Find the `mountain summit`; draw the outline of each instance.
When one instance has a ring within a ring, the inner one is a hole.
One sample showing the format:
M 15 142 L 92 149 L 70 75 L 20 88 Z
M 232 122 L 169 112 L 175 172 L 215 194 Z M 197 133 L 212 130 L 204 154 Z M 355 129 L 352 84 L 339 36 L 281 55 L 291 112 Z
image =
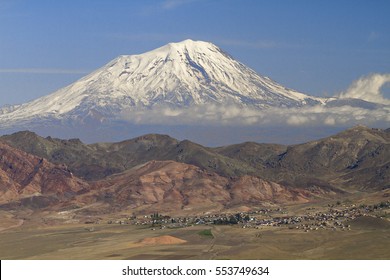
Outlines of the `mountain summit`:
M 84 77 L 72 84 L 49 95 L 24 104 L 0 111 L 0 126 L 11 123 L 27 123 L 32 120 L 65 119 L 77 119 L 86 117 L 118 119 L 122 110 L 131 111 L 146 110 L 158 107 L 179 108 L 185 108 L 195 105 L 212 104 L 237 105 L 242 108 L 249 107 L 255 109 L 274 107 L 298 107 L 310 104 L 324 104 L 324 99 L 309 96 L 287 88 L 266 77 L 261 76 L 248 67 L 234 59 L 215 45 L 211 43 L 200 41 L 186 40 L 178 43 L 171 43 L 157 49 L 138 55 L 126 55 L 118 57 L 99 69 Z

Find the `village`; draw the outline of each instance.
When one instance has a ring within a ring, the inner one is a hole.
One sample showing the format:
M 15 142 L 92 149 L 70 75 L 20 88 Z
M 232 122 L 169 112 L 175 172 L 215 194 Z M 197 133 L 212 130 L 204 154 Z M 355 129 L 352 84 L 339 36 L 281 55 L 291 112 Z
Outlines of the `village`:
M 345 205 L 340 203 L 332 204 L 328 204 L 325 211 L 320 211 L 313 207 L 306 208 L 305 214 L 297 215 L 290 215 L 286 209 L 278 208 L 268 208 L 260 209 L 255 211 L 247 212 L 201 215 L 189 217 L 172 217 L 155 213 L 151 215 L 144 215 L 138 216 L 132 215 L 124 219 L 108 220 L 107 223 L 109 224 L 150 226 L 150 230 L 158 230 L 189 227 L 199 225 L 232 225 L 244 228 L 252 228 L 259 229 L 269 227 L 285 227 L 289 229 L 301 230 L 305 232 L 317 230 L 340 230 L 342 231 L 351 230 L 351 225 L 348 223 L 359 217 L 365 216 L 378 217 L 388 217 L 390 210 L 390 201 L 385 201 L 377 204 L 369 205 L 362 204 L 358 206 L 354 204 Z

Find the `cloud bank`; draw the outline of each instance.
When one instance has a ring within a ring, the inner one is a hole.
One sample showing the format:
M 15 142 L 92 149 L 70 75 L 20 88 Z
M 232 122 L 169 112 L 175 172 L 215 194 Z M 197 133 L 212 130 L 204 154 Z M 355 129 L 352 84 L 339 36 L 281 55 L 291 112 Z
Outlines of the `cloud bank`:
M 157 108 L 149 111 L 139 111 L 123 112 L 122 116 L 126 120 L 135 124 L 184 125 L 221 125 L 230 126 L 276 125 L 301 126 L 352 126 L 357 124 L 386 126 L 386 122 L 390 127 L 390 106 L 384 106 L 374 110 L 349 106 L 339 106 L 330 108 L 322 105 L 302 108 L 286 108 L 280 109 L 274 108 L 258 110 L 233 106 L 201 105 L 183 109 Z
M 390 74 L 379 74 L 375 73 L 377 74 L 372 74 L 368 76 L 363 77 L 353 82 L 347 90 L 339 94 L 339 98 L 354 98 L 361 99 L 366 101 L 384 104 L 390 105 L 390 100 L 384 98 L 381 92 L 382 87 L 387 83 L 390 83 Z
M 384 98 L 380 91 L 384 84 L 390 81 L 390 74 L 373 74 L 354 81 L 346 91 L 339 94 L 338 97 L 331 98 L 330 101 L 340 100 L 345 101 L 341 103 L 311 106 L 298 108 L 280 108 L 258 109 L 245 107 L 245 108 L 233 105 L 222 105 L 214 104 L 193 106 L 188 108 L 175 109 L 164 107 L 157 107 L 150 110 L 128 111 L 122 112 L 122 118 L 131 123 L 143 125 L 146 124 L 169 125 L 207 125 L 244 126 L 265 125 L 310 126 L 352 126 L 358 124 L 373 126 L 390 127 L 390 101 Z M 362 102 L 347 102 L 350 98 L 365 100 Z

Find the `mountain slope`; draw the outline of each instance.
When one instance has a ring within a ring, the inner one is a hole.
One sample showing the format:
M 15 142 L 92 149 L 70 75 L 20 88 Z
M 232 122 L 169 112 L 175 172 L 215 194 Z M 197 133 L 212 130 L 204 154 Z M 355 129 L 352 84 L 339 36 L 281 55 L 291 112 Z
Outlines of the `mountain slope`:
M 120 119 L 123 112 L 149 109 L 157 107 L 178 108 L 186 108 L 193 105 L 232 104 L 241 107 L 259 108 L 276 107 L 298 107 L 310 104 L 323 104 L 326 100 L 316 97 L 312 97 L 284 87 L 266 77 L 261 76 L 251 69 L 236 60 L 211 43 L 187 40 L 182 42 L 170 44 L 143 54 L 137 55 L 120 56 L 99 69 L 76 82 L 52 94 L 22 105 L 0 111 L 0 124 L 5 127 L 10 124 L 23 123 L 34 121 L 46 122 L 53 119 L 64 121 L 81 121 L 85 118 L 90 118 L 103 122 L 107 119 Z
M 55 207 L 55 209 L 78 209 L 84 213 L 108 213 L 131 209 L 139 211 L 176 211 L 184 209 L 192 209 L 193 213 L 214 210 L 224 211 L 236 207 L 266 203 L 278 204 L 303 202 L 351 193 L 368 194 L 390 188 L 390 131 L 357 126 L 330 137 L 298 145 L 286 146 L 268 144 L 246 143 L 217 148 L 208 148 L 189 141 L 179 141 L 165 135 L 147 135 L 117 143 L 100 143 L 87 145 L 76 139 L 66 140 L 40 137 L 30 132 L 22 132 L 0 137 L 0 204 L 3 209 L 14 209 L 20 206 L 35 208 Z M 87 181 L 77 178 L 76 173 L 82 175 Z M 25 149 L 27 153 L 18 149 Z
M 0 142 L 0 204 L 20 201 L 20 205 L 40 208 L 66 200 L 83 192 L 88 189 L 88 184 L 77 178 L 63 165 L 55 165 L 42 158 L 37 157 L 11 147 L 5 144 Z
M 270 168 L 269 172 L 263 173 L 262 176 L 270 180 L 275 180 L 279 182 L 286 180 L 296 185 L 300 182 L 303 183 L 306 181 L 320 182 L 347 189 L 354 189 L 379 190 L 383 188 L 390 188 L 390 183 L 385 179 L 390 177 L 390 134 L 387 130 L 373 129 L 362 126 L 357 126 L 334 135 L 323 139 L 298 145 L 289 146 L 285 152 L 274 158 L 269 160 L 267 164 Z
M 171 161 L 150 161 L 98 181 L 86 182 L 78 178 L 64 165 L 54 165 L 46 160 L 13 148 L 0 142 L 0 209 L 7 210 L 18 210 L 23 211 L 28 209 L 36 211 L 43 210 L 47 212 L 54 211 L 58 217 L 72 213 L 83 216 L 92 214 L 115 213 L 130 209 L 149 213 L 157 211 L 169 213 L 181 210 L 185 212 L 194 214 L 206 211 L 223 212 L 231 208 L 244 206 L 249 207 L 253 206 L 290 203 L 300 203 L 309 201 L 310 193 L 299 188 L 292 189 L 252 176 L 244 176 L 237 178 L 225 177 L 193 165 Z
M 310 193 L 298 188 L 291 189 L 275 183 L 249 176 L 245 176 L 235 179 L 223 177 L 215 173 L 203 170 L 193 165 L 171 161 L 152 161 L 136 167 L 122 173 L 111 176 L 96 183 L 98 192 L 94 195 L 96 200 L 105 202 L 116 201 L 116 206 L 120 205 L 124 207 L 137 208 L 137 210 L 174 212 L 181 211 L 185 213 L 196 211 L 210 211 L 217 213 L 227 208 L 239 206 L 258 206 L 263 203 L 268 204 L 300 203 L 309 201 Z
M 172 160 L 195 165 L 209 171 L 218 173 L 222 176 L 231 176 L 235 177 L 250 174 L 255 174 L 256 170 L 244 162 L 216 153 L 213 150 L 187 140 L 179 141 L 166 135 L 151 134 L 120 142 L 114 143 L 83 144 L 79 139 L 63 140 L 49 137 L 45 138 L 39 136 L 32 132 L 24 131 L 9 135 L 1 136 L 0 140 L 14 147 L 44 158 L 56 164 L 66 164 L 71 171 L 77 176 L 86 180 L 98 180 L 113 174 L 122 172 L 140 164 L 153 160 Z
M 271 181 L 294 187 L 317 188 L 334 191 L 338 189 L 353 190 L 378 190 L 389 187 L 390 167 L 390 130 L 372 129 L 361 126 L 357 126 L 332 136 L 303 144 L 287 146 L 271 144 L 246 143 L 216 148 L 205 147 L 187 140 L 180 141 L 165 135 L 151 134 L 116 143 L 100 143 L 87 145 L 78 140 L 64 140 L 49 138 L 42 138 L 31 132 L 21 132 L 0 137 L 0 140 L 17 148 L 44 158 L 56 164 L 65 163 L 75 175 L 87 180 L 98 180 L 114 174 L 126 171 L 136 166 L 152 160 L 165 161 L 169 160 L 194 165 L 204 170 L 216 173 L 224 177 L 241 177 L 246 175 L 259 177 Z

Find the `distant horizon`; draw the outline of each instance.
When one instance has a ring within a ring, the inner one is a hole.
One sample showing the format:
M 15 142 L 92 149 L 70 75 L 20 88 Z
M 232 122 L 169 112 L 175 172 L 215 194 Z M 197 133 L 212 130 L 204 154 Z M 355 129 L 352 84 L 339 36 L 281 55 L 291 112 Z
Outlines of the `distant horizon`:
M 64 127 L 61 129 L 50 129 L 38 128 L 9 130 L 1 131 L 0 136 L 10 135 L 22 132 L 31 132 L 41 137 L 45 138 L 50 137 L 65 140 L 77 139 L 85 144 L 108 143 L 118 143 L 124 141 L 130 140 L 147 135 L 166 135 L 179 141 L 183 141 L 187 140 L 201 145 L 205 147 L 214 148 L 235 145 L 250 142 L 261 144 L 272 144 L 288 146 L 297 145 L 319 140 L 330 137 L 347 130 L 359 127 L 364 127 L 370 129 L 378 129 L 383 130 L 390 129 L 390 125 L 374 126 L 358 125 L 332 127 L 328 126 L 301 126 L 297 127 L 279 126 L 211 126 L 186 126 L 182 125 L 170 126 L 155 125 L 145 126 L 130 125 L 127 130 L 118 135 L 113 138 L 106 130 L 102 129 L 94 134 L 90 134 L 90 130 L 83 134 L 83 127 L 76 130 L 71 130 Z

